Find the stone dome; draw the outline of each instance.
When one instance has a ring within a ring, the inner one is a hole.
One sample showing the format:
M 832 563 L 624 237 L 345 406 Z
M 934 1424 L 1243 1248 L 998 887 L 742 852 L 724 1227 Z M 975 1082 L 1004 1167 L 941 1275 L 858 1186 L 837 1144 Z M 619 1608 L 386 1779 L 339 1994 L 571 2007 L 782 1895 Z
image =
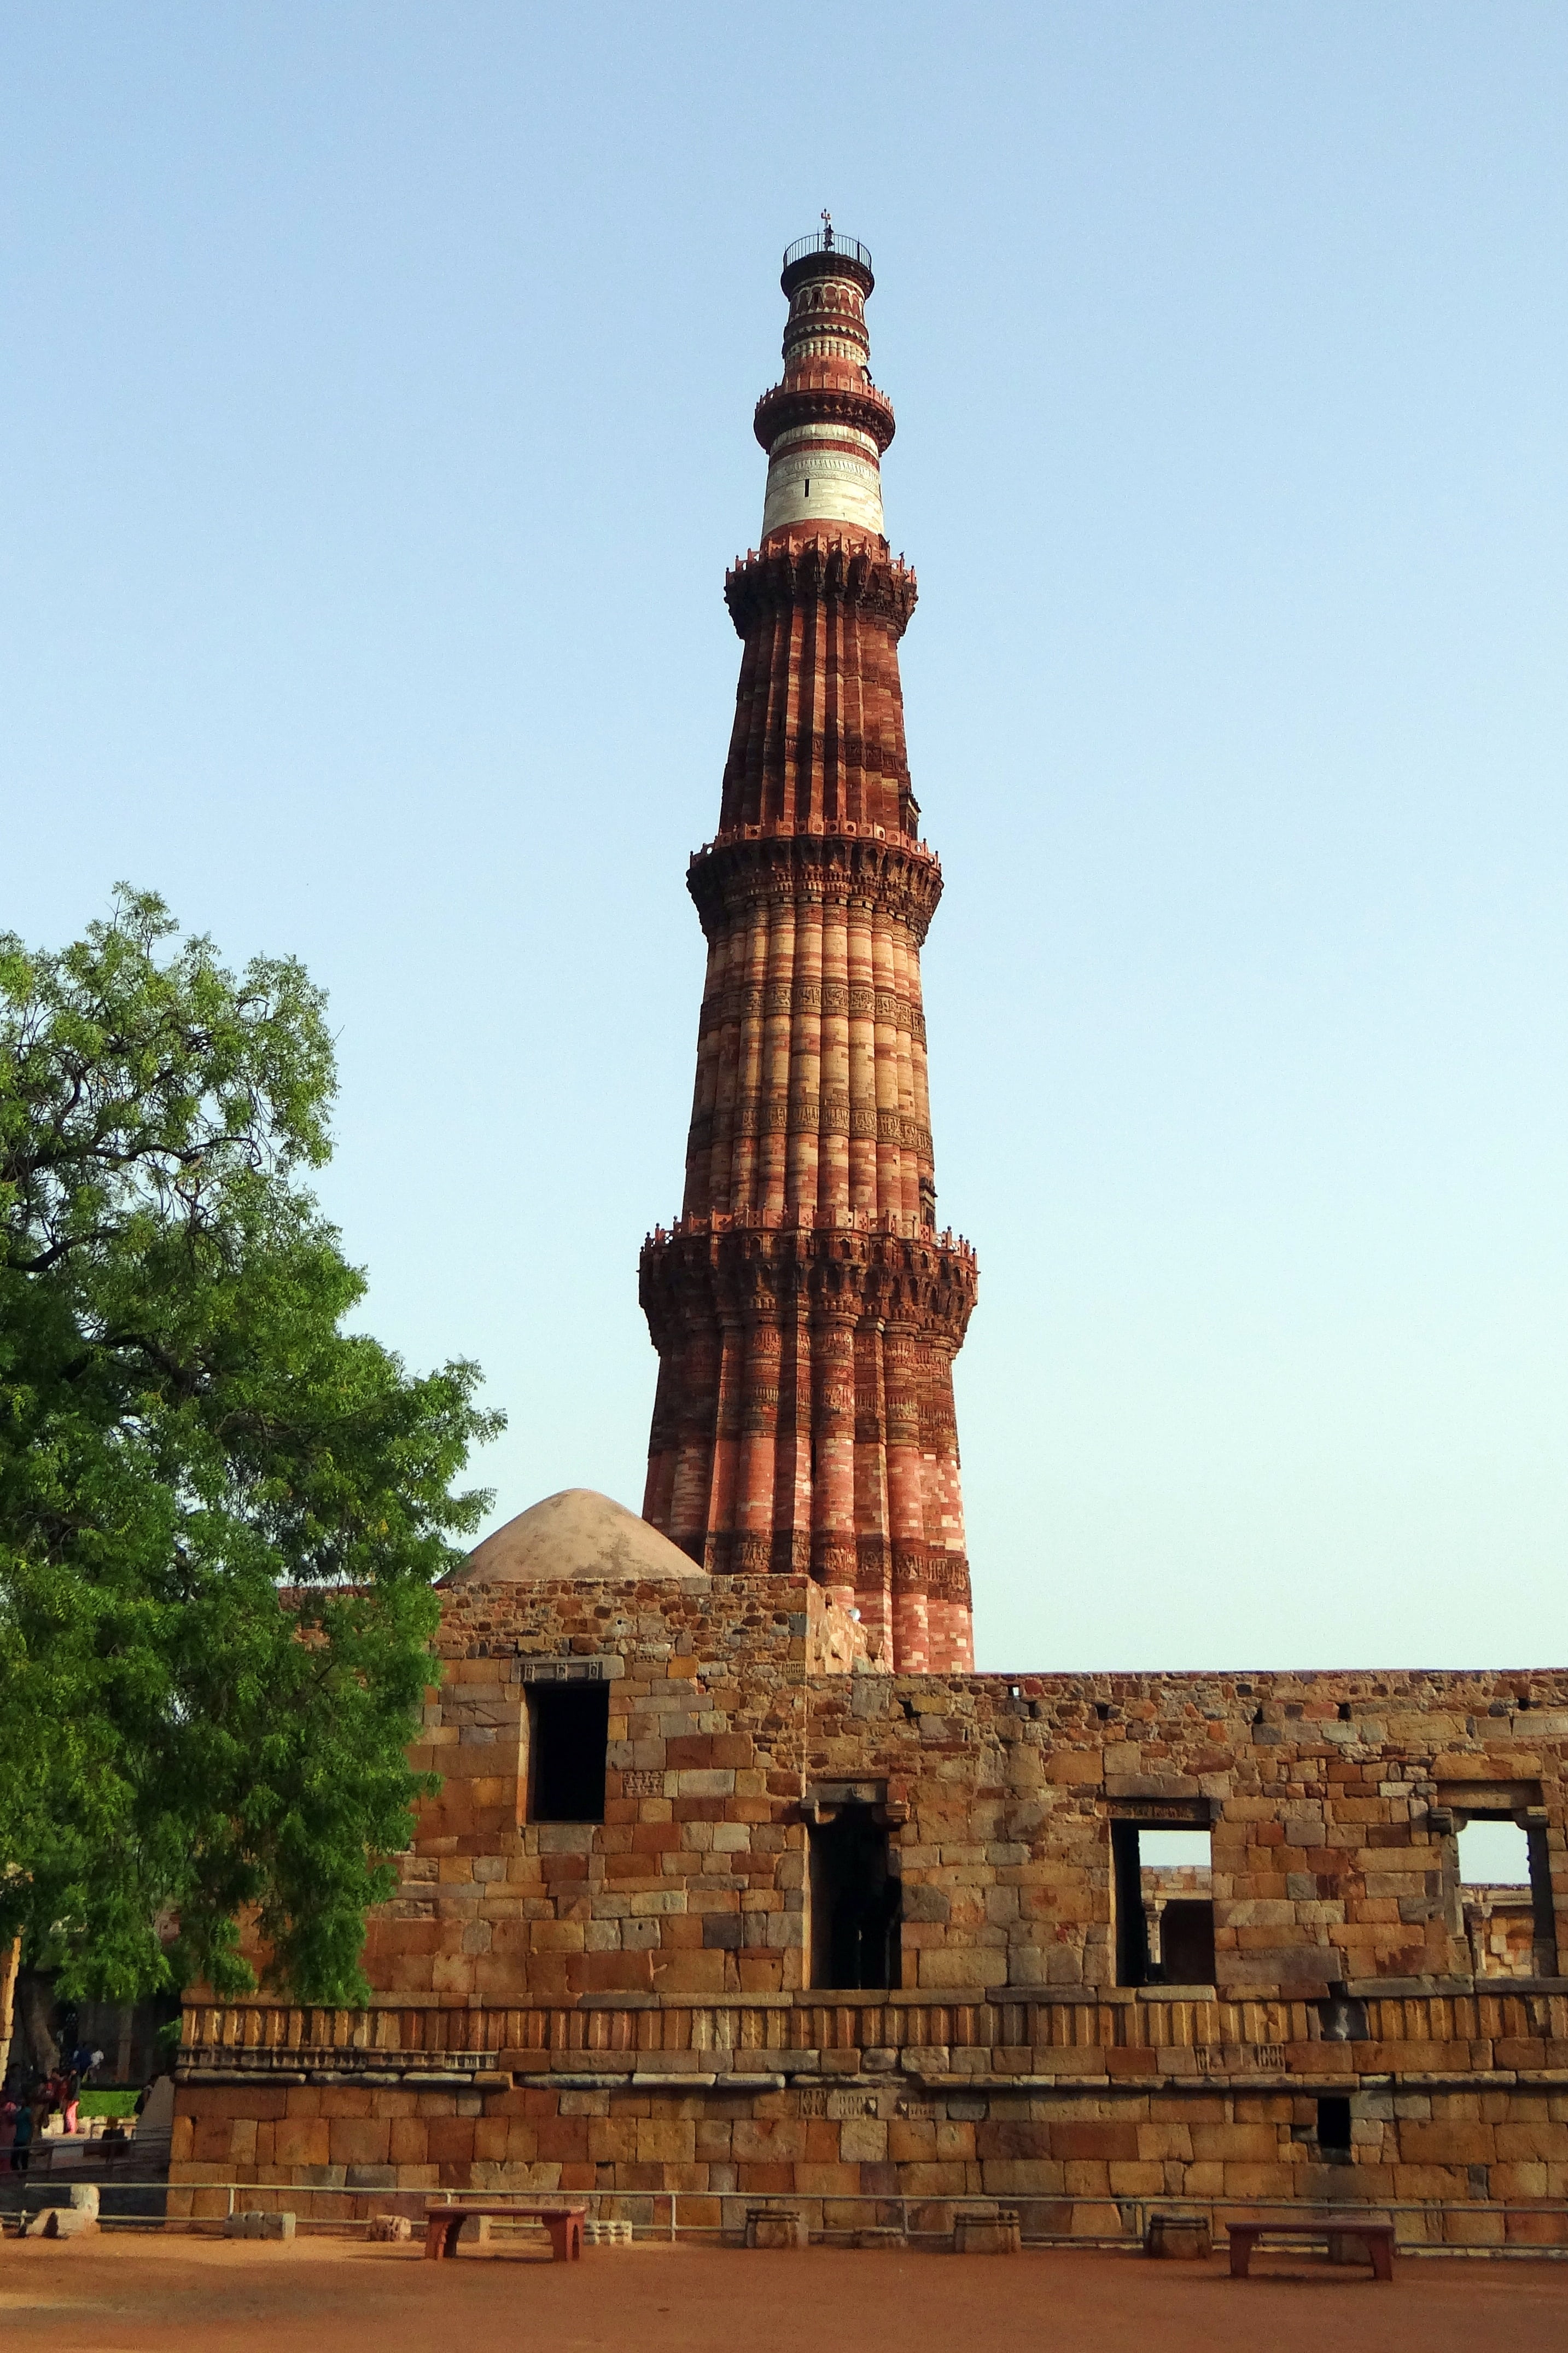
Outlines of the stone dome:
M 659 1578 L 705 1578 L 708 1573 L 647 1522 L 609 1497 L 591 1490 L 568 1489 L 537 1502 L 482 1541 L 460 1566 L 441 1581 L 444 1585 L 559 1579 L 629 1581 Z

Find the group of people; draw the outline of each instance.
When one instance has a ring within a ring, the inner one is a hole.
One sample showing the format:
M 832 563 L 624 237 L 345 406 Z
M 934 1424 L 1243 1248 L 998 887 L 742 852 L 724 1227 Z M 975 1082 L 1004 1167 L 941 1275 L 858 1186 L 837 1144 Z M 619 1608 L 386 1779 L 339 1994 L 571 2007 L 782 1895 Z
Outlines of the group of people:
M 81 2048 L 29 2087 L 16 2088 L 8 2082 L 0 2096 L 0 2163 L 8 2153 L 10 2170 L 26 2174 L 34 2140 L 42 2137 L 52 2116 L 61 2114 L 63 2133 L 73 2136 L 79 2131 L 79 2107 L 83 2080 L 102 2060 L 103 2052 Z

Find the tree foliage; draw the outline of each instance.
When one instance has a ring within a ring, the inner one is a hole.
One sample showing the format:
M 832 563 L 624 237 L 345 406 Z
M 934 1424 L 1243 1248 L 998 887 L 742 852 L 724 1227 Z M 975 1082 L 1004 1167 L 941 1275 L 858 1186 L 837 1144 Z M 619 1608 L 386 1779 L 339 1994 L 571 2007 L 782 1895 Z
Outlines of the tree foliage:
M 489 1498 L 451 1492 L 471 1444 L 500 1426 L 476 1407 L 477 1369 L 459 1361 L 423 1378 L 345 1320 L 365 1290 L 310 1192 L 310 1172 L 326 1162 L 334 1062 L 321 996 L 296 962 L 256 960 L 237 978 L 204 938 L 182 940 L 160 900 L 121 889 L 110 917 L 58 955 L 0 936 L 0 1936 L 24 1929 L 32 1963 L 59 1968 L 65 1991 L 122 1999 L 199 1977 L 229 1992 L 254 1982 L 238 1947 L 241 1918 L 255 1914 L 279 1979 L 310 2000 L 354 2000 L 366 1906 L 386 1896 L 421 1785 L 407 1767 L 438 1609 L 432 1587 Z

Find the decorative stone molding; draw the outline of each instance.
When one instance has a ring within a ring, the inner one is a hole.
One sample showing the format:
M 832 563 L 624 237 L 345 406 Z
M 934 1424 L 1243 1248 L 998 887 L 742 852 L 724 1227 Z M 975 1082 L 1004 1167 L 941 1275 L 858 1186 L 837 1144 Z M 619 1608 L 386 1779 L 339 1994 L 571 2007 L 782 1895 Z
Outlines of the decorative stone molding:
M 752 417 L 755 436 L 762 448 L 770 451 L 781 435 L 805 423 L 837 422 L 868 434 L 884 454 L 896 432 L 892 403 L 880 389 L 868 382 L 857 385 L 846 385 L 826 369 L 805 369 L 762 395 Z
M 913 569 L 855 539 L 815 534 L 796 542 L 749 553 L 736 562 L 725 577 L 725 599 L 738 635 L 744 638 L 766 617 L 806 604 L 829 602 L 854 606 L 888 625 L 895 642 L 903 636 L 917 600 L 918 586 Z
M 692 857 L 686 881 L 707 937 L 714 941 L 723 924 L 765 904 L 829 904 L 859 908 L 892 918 L 906 926 L 916 944 L 922 944 L 942 890 L 940 860 L 907 838 L 794 831 L 774 833 L 751 828 L 719 839 Z

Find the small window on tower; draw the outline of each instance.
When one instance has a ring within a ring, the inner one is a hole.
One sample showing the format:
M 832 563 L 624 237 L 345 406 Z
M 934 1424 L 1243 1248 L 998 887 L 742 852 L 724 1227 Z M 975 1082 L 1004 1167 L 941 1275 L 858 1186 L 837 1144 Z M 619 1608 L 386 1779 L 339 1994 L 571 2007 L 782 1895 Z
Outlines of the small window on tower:
M 810 491 L 810 482 L 809 478 L 805 478 L 804 490 L 805 498 L 809 500 Z

